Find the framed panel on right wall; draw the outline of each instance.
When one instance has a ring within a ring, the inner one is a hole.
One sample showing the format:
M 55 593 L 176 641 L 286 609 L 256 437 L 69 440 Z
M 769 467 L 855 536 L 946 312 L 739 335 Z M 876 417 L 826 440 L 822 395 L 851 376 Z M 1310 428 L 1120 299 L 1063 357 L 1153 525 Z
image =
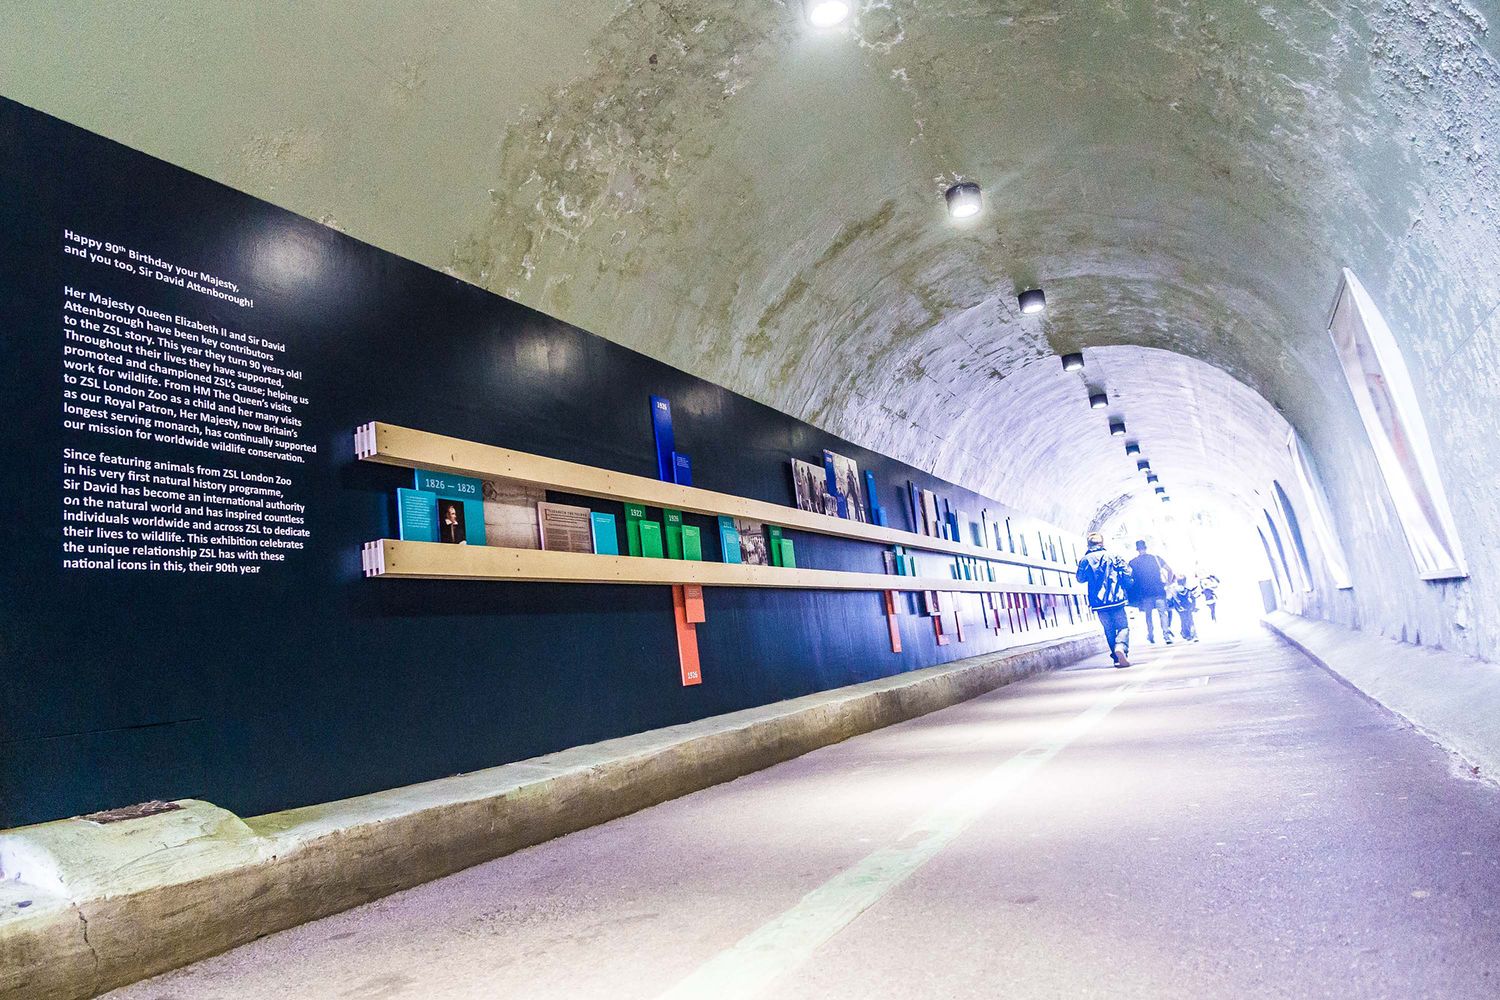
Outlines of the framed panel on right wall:
M 1353 585 L 1340 541 L 1335 529 L 1331 509 L 1321 482 L 1312 468 L 1296 430 L 1289 429 L 1286 443 L 1295 475 L 1305 501 L 1310 527 L 1321 551 L 1325 568 L 1338 589 L 1352 589 Z
M 1367 292 L 1350 269 L 1345 269 L 1328 329 L 1420 576 L 1427 580 L 1462 578 L 1468 576 L 1457 533 L 1413 384 L 1397 341 Z

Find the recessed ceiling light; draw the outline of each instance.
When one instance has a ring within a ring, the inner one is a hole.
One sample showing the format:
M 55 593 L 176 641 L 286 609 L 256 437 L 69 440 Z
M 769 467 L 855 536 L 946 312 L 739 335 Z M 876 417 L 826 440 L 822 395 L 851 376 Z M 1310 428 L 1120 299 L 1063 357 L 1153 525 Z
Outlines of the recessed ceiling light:
M 1123 436 L 1126 432 L 1125 424 L 1121 421 L 1110 421 L 1109 429 L 1112 436 Z
M 957 219 L 968 218 L 978 214 L 982 207 L 982 197 L 979 184 L 971 182 L 960 182 L 949 187 L 945 193 L 946 200 L 950 216 Z
M 1105 409 L 1108 405 L 1108 395 L 1102 392 L 1090 394 L 1089 402 L 1091 409 Z
M 1166 495 L 1166 488 L 1158 484 L 1155 488 L 1155 492 L 1160 495 Z
M 1148 473 L 1146 478 L 1148 483 L 1156 483 L 1159 481 L 1159 477 L 1154 473 Z
M 1165 494 L 1162 494 L 1160 499 L 1164 502 L 1169 502 L 1171 499 L 1171 497 Z
M 1084 369 L 1084 358 L 1081 352 L 1062 355 L 1061 360 L 1063 369 L 1069 372 L 1078 371 Z
M 842 0 L 805 0 L 806 15 L 810 23 L 815 27 L 824 28 L 836 26 L 846 20 L 850 12 L 850 5 Z
M 1139 455 L 1141 451 L 1140 445 L 1136 442 L 1130 442 L 1126 444 L 1125 450 L 1127 455 Z
M 1021 292 L 1018 297 L 1019 310 L 1024 314 L 1034 314 L 1042 312 L 1045 308 L 1045 294 L 1041 288 L 1033 288 Z
M 1149 472 L 1150 468 L 1150 464 L 1148 460 L 1143 459 L 1137 462 L 1137 469 L 1140 471 L 1145 471 Z

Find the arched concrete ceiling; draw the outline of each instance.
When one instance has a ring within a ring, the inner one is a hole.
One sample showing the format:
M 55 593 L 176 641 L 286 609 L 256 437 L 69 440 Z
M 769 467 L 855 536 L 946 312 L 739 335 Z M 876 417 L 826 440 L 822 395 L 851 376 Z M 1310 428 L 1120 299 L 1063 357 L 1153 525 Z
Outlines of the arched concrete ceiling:
M 1177 364 L 1163 398 L 1191 418 L 1153 427 L 1153 456 L 1196 489 L 1245 492 L 1245 468 L 1205 460 L 1224 444 L 1211 418 L 1236 413 L 1224 435 L 1260 440 L 1253 422 L 1283 413 L 1350 485 L 1370 470 L 1339 451 L 1356 426 L 1323 332 L 1340 265 L 1350 264 L 1382 295 L 1434 397 L 1456 384 L 1447 367 L 1492 355 L 1500 293 L 1499 81 L 1489 6 L 1437 0 L 1332 5 L 1099 0 L 863 0 L 849 29 L 815 34 L 780 0 L 455 0 L 407 5 L 115 5 L 27 0 L 0 11 L 0 32 L 12 40 L 0 71 L 3 92 L 551 313 L 1078 530 L 1119 496 L 1120 481 L 1082 476 L 1094 448 L 1055 428 L 1090 419 L 1048 371 L 1053 352 L 1089 346 L 1144 428 L 1154 400 L 1124 344 L 1198 358 L 1224 376 Z M 945 218 L 940 193 L 957 176 L 985 186 L 985 213 L 961 226 Z M 1041 282 L 1051 305 L 1042 320 L 1017 315 L 1014 291 Z M 1500 393 L 1493 383 L 1469 407 L 1480 422 Z
M 1228 374 L 1196 359 L 1154 348 L 1115 346 L 1085 350 L 1085 370 L 1070 374 L 1051 356 L 1020 367 L 985 398 L 983 409 L 966 415 L 966 428 L 1004 442 L 1007 470 L 994 476 L 1011 484 L 1017 506 L 1058 523 L 1098 529 L 1136 500 L 1157 500 L 1136 463 L 1147 459 L 1178 507 L 1217 506 L 1254 525 L 1266 508 L 1272 509 L 1271 484 L 1278 481 L 1291 491 L 1297 488 L 1286 441 L 1290 425 L 1263 397 Z M 1090 391 L 1105 390 L 1111 405 L 1098 411 L 1088 408 Z M 1111 436 L 1108 425 L 1117 419 L 1127 426 L 1124 437 Z M 1140 456 L 1126 455 L 1126 443 L 1140 444 Z

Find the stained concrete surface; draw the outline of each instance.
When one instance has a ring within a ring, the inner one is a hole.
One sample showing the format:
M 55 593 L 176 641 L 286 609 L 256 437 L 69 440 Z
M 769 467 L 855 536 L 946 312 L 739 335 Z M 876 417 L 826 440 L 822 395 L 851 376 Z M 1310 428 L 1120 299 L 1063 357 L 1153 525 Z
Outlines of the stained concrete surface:
M 761 994 L 780 997 L 1494 997 L 1500 984 L 1500 789 L 1463 777 L 1445 752 L 1266 634 L 1245 633 L 1167 649 L 1142 645 L 1129 672 L 1091 661 L 502 859 L 109 995 L 115 1000 L 302 998 L 656 997 L 728 954 L 733 958 L 717 996 L 776 972 Z M 947 817 L 952 838 L 904 879 L 893 877 L 859 913 L 828 906 L 827 887 L 872 858 L 901 853 L 933 816 Z M 749 934 L 786 925 L 789 911 L 803 921 L 750 960 L 732 948 Z M 993 780 L 1018 760 L 1031 769 L 1009 787 Z M 799 963 L 795 942 L 810 935 L 828 938 Z

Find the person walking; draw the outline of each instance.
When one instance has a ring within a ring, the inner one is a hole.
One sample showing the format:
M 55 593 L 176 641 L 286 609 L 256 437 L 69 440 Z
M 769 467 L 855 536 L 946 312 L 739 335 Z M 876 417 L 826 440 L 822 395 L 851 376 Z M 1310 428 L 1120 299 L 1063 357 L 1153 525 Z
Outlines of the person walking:
M 1129 563 L 1134 585 L 1133 594 L 1136 606 L 1145 617 L 1148 642 L 1155 644 L 1155 623 L 1153 613 L 1159 620 L 1164 640 L 1167 644 L 1172 644 L 1171 612 L 1166 601 L 1166 585 L 1173 577 L 1170 568 L 1162 558 L 1148 551 L 1147 542 L 1139 539 L 1135 544 L 1137 555 Z
M 1093 532 L 1088 535 L 1086 552 L 1078 563 L 1076 574 L 1078 581 L 1086 587 L 1090 607 L 1098 616 L 1116 668 L 1129 667 L 1129 625 L 1126 608 L 1128 587 L 1130 580 L 1130 567 L 1121 556 L 1106 551 L 1102 534 Z
M 1180 575 L 1168 586 L 1167 601 L 1168 607 L 1178 615 L 1181 627 L 1179 633 L 1184 641 L 1199 641 L 1194 619 L 1199 591 L 1196 580 L 1192 580 L 1184 575 Z
M 1206 606 L 1210 613 L 1210 619 L 1213 623 L 1217 621 L 1216 607 L 1217 603 L 1217 591 L 1220 586 L 1220 582 L 1216 575 L 1209 573 L 1202 578 L 1202 595 Z

